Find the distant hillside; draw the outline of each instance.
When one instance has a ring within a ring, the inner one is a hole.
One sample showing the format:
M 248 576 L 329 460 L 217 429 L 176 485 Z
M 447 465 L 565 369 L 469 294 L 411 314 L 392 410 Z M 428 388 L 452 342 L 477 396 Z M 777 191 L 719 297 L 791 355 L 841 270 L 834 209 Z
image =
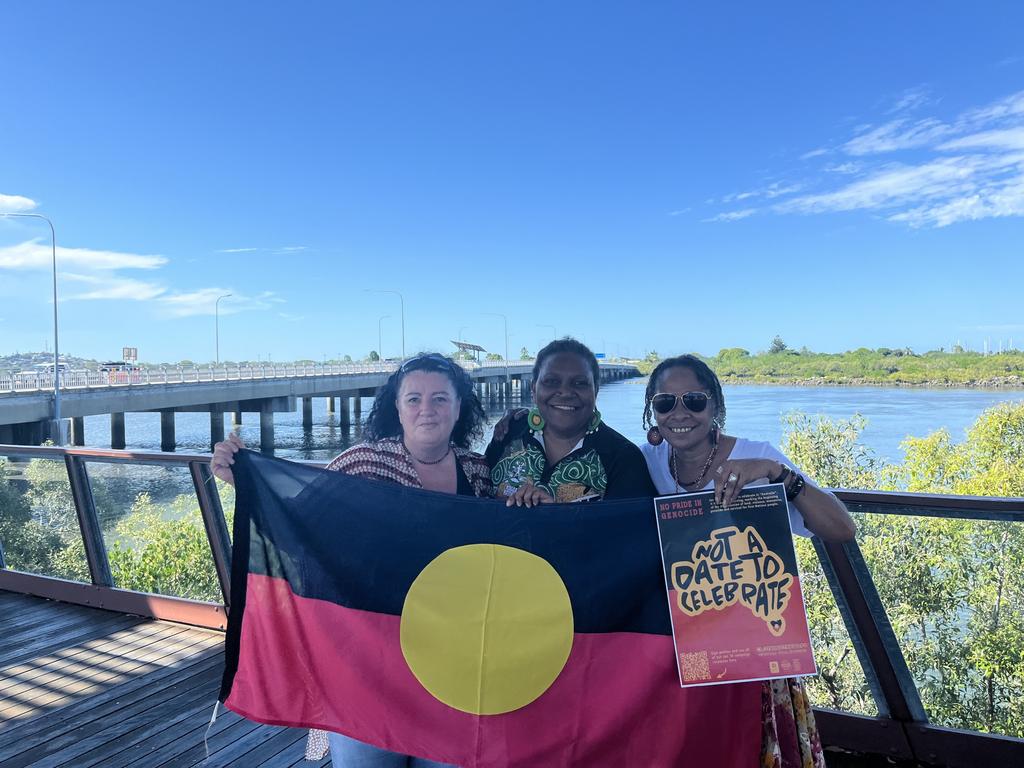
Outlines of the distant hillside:
M 0 356 L 0 374 L 12 373 L 20 371 L 31 371 L 38 365 L 53 363 L 53 352 L 25 352 Z M 94 360 L 61 354 L 60 358 L 61 362 L 67 363 L 71 369 L 98 368 L 99 362 Z

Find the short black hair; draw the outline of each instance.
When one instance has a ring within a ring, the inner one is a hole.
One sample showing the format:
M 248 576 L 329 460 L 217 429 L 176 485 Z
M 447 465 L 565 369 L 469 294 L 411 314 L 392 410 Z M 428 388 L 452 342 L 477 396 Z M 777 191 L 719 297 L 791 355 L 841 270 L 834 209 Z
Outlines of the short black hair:
M 657 383 L 660 376 L 671 368 L 681 367 L 690 369 L 704 388 L 710 391 L 711 396 L 714 400 L 715 410 L 713 418 L 719 429 L 724 429 L 726 417 L 726 406 L 720 382 L 717 376 L 706 363 L 694 354 L 685 354 L 663 360 L 656 366 L 650 375 L 645 394 L 645 403 L 643 417 L 643 425 L 645 429 L 649 429 L 654 425 L 651 402 L 653 397 L 657 392 Z
M 409 372 L 424 371 L 442 373 L 451 381 L 456 394 L 460 399 L 460 412 L 451 435 L 451 442 L 460 448 L 467 449 L 478 439 L 482 437 L 485 420 L 485 415 L 469 374 L 454 361 L 438 353 L 421 353 L 405 360 L 377 392 L 371 409 L 364 426 L 364 431 L 369 440 L 374 442 L 383 439 L 401 437 L 403 433 L 396 403 L 402 380 Z
M 547 359 L 557 354 L 567 353 L 579 356 L 588 364 L 592 371 L 594 382 L 594 390 L 596 395 L 600 385 L 600 368 L 595 354 L 583 343 L 573 338 L 567 336 L 550 342 L 537 353 L 533 369 L 533 374 L 534 383 L 538 380 L 541 368 Z

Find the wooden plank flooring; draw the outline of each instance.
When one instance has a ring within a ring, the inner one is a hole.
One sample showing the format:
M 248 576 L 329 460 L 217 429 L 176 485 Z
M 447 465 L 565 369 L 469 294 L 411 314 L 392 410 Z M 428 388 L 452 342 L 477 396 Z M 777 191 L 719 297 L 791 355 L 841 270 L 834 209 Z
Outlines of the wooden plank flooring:
M 317 765 L 303 761 L 305 730 L 257 725 L 221 708 L 215 723 L 209 726 L 221 679 L 223 633 L 135 617 L 0 591 L 0 765 L 4 768 L 55 768 L 59 766 L 116 768 L 130 766 L 153 768 L 227 767 L 268 768 L 272 766 L 304 768 Z

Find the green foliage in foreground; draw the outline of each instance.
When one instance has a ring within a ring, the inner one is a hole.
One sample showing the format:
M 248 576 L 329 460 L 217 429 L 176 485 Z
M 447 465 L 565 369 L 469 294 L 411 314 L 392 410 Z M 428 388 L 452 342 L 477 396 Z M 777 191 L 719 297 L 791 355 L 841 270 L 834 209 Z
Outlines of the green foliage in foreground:
M 942 725 L 1024 737 L 1024 524 L 857 514 L 859 544 L 932 722 Z M 897 466 L 884 464 L 859 442 L 864 419 L 813 420 L 801 414 L 789 415 L 783 451 L 824 486 L 900 490 L 919 492 L 1024 497 L 1024 405 L 1003 404 L 983 413 L 962 443 L 954 443 L 945 431 L 905 441 L 906 460 Z M 125 588 L 219 602 L 220 592 L 197 504 L 190 493 L 160 505 L 142 492 L 121 516 L 109 521 L 105 536 L 116 585 Z M 0 481 L 0 539 L 10 568 L 85 580 L 89 579 L 62 463 L 39 460 L 24 466 L 22 488 Z M 797 548 L 803 574 L 805 598 L 821 675 L 809 683 L 816 704 L 870 715 L 877 711 L 845 628 L 810 541 L 799 538 Z M 233 489 L 218 483 L 225 510 L 234 510 Z M 101 499 L 106 490 L 94 479 L 95 492 Z M 0 478 L 10 473 L 0 461 Z
M 857 516 L 859 544 L 930 718 L 937 724 L 1024 737 L 1024 528 L 1023 524 L 868 514 Z M 813 422 L 799 414 L 791 416 L 783 451 L 822 483 L 834 487 L 887 489 L 927 493 L 1024 497 L 1024 404 L 1002 404 L 986 411 L 971 428 L 965 442 L 956 444 L 945 431 L 904 441 L 906 460 L 897 466 L 880 464 L 857 440 L 864 420 Z M 872 714 L 875 709 L 810 541 L 796 542 L 806 586 L 806 598 L 821 675 L 809 687 L 820 705 Z
M 722 349 L 717 355 L 710 357 L 701 356 L 726 384 L 892 385 L 973 386 L 996 386 L 1024 388 L 1024 352 L 1014 351 L 989 355 L 967 352 L 950 353 L 935 351 L 919 355 L 909 350 L 895 350 L 884 348 L 872 350 L 864 348 L 840 353 L 816 353 L 805 349 L 798 351 L 784 347 L 780 350 L 753 354 L 742 348 Z M 649 374 L 659 360 L 655 352 L 637 364 L 642 374 Z M 783 343 L 780 339 L 775 339 L 773 349 Z

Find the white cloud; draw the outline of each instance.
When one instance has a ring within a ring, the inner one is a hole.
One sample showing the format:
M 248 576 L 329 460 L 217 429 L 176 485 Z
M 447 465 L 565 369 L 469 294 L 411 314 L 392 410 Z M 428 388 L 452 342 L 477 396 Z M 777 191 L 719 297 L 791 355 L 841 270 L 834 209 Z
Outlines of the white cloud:
M 671 211 L 667 214 L 674 217 L 687 213 L 692 209 L 688 206 L 687 208 Z
M 1020 127 L 987 131 L 976 133 L 942 143 L 936 148 L 941 151 L 972 149 L 991 149 L 1024 150 L 1024 124 Z
M 78 294 L 73 292 L 61 297 L 66 300 L 123 300 L 145 301 L 154 299 L 166 292 L 166 288 L 157 283 L 111 275 L 97 276 L 72 273 L 61 273 L 61 278 L 74 283 L 82 283 L 96 287 Z
M 861 170 L 862 166 L 861 164 L 854 162 L 846 162 L 825 167 L 824 170 L 830 173 L 849 174 L 856 173 Z
M 948 121 L 932 115 L 911 119 L 904 113 L 939 103 L 921 89 L 906 92 L 891 111 L 899 114 L 879 125 L 860 125 L 840 148 L 857 159 L 825 166 L 817 179 L 804 179 L 801 186 L 776 183 L 764 189 L 725 196 L 721 204 L 757 197 L 771 202 L 762 210 L 785 214 L 816 214 L 850 211 L 872 211 L 891 221 L 915 227 L 944 227 L 959 222 L 1001 217 L 1024 216 L 1024 90 L 983 106 L 965 110 Z M 733 221 L 752 215 L 754 208 L 722 213 L 705 221 Z
M 205 315 L 214 316 L 217 298 L 226 294 L 233 294 L 222 300 L 219 310 L 220 315 L 227 315 L 249 310 L 265 310 L 276 304 L 285 302 L 268 290 L 255 296 L 249 296 L 224 288 L 210 287 L 188 292 L 181 292 L 162 296 L 157 300 L 166 314 L 172 317 L 185 317 Z
M 974 164 L 964 158 L 950 158 L 919 166 L 909 166 L 893 165 L 835 191 L 797 197 L 776 206 L 776 210 L 783 212 L 813 213 L 831 211 L 843 211 L 864 208 L 876 208 L 894 204 L 904 200 L 947 194 L 952 185 L 958 185 L 963 190 L 969 190 L 969 180 L 975 169 Z
M 934 102 L 929 90 L 923 86 L 908 89 L 888 111 L 889 114 L 911 112 L 915 111 Z
M 730 222 L 744 219 L 756 213 L 757 209 L 751 208 L 734 211 L 721 213 L 713 217 L 703 220 L 706 222 Z
M 163 265 L 168 261 L 165 257 L 157 255 L 146 255 L 82 248 L 68 248 L 57 245 L 56 252 L 58 269 L 69 266 L 94 270 L 141 269 L 154 269 Z M 50 270 L 52 266 L 52 245 L 41 239 L 34 239 L 10 246 L 0 247 L 0 269 L 33 270 Z
M 243 247 L 239 248 L 235 248 L 221 249 L 216 252 L 220 253 L 244 253 L 255 252 L 259 250 L 258 248 L 250 247 Z
M 934 118 L 926 118 L 915 121 L 905 119 L 898 119 L 870 129 L 848 141 L 843 146 L 844 151 L 855 156 L 890 152 L 927 146 L 950 135 L 954 129 Z
M 30 211 L 39 206 L 34 200 L 23 196 L 0 194 L 0 213 L 17 213 Z
M 819 148 L 807 152 L 801 155 L 800 158 L 802 160 L 806 160 L 825 155 L 829 154 L 830 150 L 823 148 Z

